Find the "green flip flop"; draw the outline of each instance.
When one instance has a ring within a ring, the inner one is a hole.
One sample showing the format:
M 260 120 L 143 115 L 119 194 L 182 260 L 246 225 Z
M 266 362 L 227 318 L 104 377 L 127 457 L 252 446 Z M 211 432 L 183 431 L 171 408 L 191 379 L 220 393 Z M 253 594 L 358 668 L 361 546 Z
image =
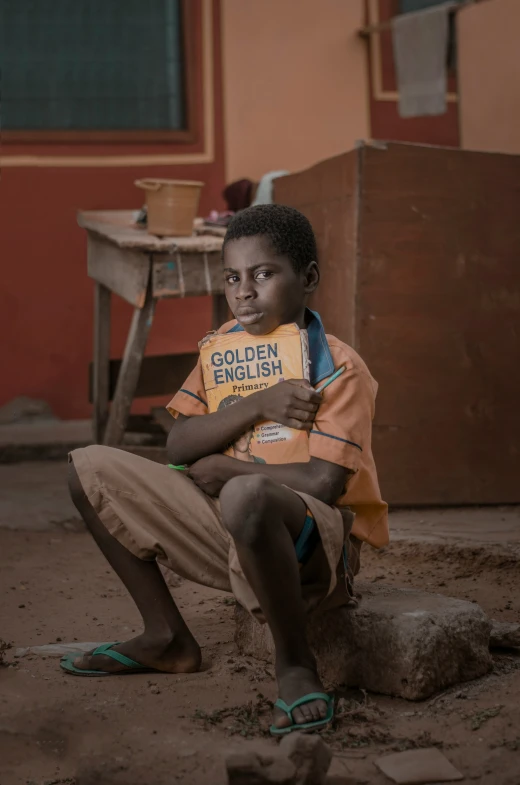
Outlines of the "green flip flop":
M 334 715 L 334 698 L 325 693 L 316 692 L 307 694 L 300 698 L 290 705 L 286 704 L 282 699 L 278 699 L 274 705 L 278 708 L 285 712 L 291 721 L 291 725 L 283 728 L 278 728 L 272 724 L 270 728 L 270 734 L 274 736 L 284 735 L 296 731 L 300 731 L 307 732 L 321 730 L 328 726 L 332 720 Z M 302 724 L 294 723 L 292 713 L 294 709 L 311 702 L 315 700 L 323 700 L 328 704 L 327 716 L 318 720 Z
M 81 652 L 68 654 L 63 657 L 60 662 L 60 667 L 68 673 L 79 676 L 111 676 L 128 674 L 140 672 L 150 672 L 161 673 L 158 670 L 144 666 L 137 662 L 116 651 L 111 647 L 117 646 L 119 642 L 101 644 L 92 652 L 90 656 L 102 655 L 110 657 L 125 666 L 125 670 L 114 672 L 95 670 L 78 669 L 74 664 L 74 660 L 81 656 Z

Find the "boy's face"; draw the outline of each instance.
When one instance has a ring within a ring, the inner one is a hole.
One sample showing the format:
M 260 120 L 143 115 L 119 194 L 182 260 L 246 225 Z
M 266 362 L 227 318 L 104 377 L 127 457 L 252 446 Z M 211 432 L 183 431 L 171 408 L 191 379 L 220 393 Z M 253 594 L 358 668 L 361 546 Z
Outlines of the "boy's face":
M 230 241 L 225 247 L 224 260 L 225 292 L 229 306 L 235 317 L 248 333 L 258 335 L 270 333 L 280 325 L 295 322 L 301 328 L 305 327 L 305 309 L 308 296 L 316 289 L 319 281 L 319 271 L 316 263 L 312 261 L 304 272 L 296 273 L 289 258 L 276 254 L 266 236 L 259 235 Z

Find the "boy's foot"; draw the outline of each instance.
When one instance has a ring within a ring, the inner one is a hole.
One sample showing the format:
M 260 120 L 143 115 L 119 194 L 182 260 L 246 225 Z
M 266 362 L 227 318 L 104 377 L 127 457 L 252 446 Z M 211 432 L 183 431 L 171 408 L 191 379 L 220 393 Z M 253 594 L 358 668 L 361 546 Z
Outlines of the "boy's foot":
M 170 673 L 191 673 L 199 670 L 201 662 L 201 649 L 193 637 L 182 639 L 178 636 L 164 640 L 153 638 L 143 634 L 113 647 L 113 650 L 118 652 L 146 667 Z M 110 656 L 100 654 L 93 656 L 90 652 L 76 658 L 73 663 L 76 668 L 82 670 L 96 670 L 115 673 L 129 669 Z
M 278 673 L 277 679 L 278 683 L 279 697 L 289 705 L 300 698 L 307 694 L 317 692 L 325 692 L 324 688 L 315 670 L 311 668 L 293 666 Z M 292 715 L 294 724 L 302 724 L 322 720 L 327 716 L 328 707 L 324 700 L 314 700 L 293 710 Z M 288 715 L 280 709 L 275 708 L 273 718 L 273 725 L 277 728 L 284 728 L 291 725 L 291 721 Z

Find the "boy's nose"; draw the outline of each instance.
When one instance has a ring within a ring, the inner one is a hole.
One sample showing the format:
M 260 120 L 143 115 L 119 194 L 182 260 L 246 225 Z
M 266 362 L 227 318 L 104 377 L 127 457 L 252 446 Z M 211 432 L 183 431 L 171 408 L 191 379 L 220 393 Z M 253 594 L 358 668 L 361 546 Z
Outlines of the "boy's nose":
M 246 300 L 253 299 L 255 295 L 254 289 L 249 283 L 244 282 L 238 289 L 236 295 L 237 299 L 243 301 L 241 300 Z

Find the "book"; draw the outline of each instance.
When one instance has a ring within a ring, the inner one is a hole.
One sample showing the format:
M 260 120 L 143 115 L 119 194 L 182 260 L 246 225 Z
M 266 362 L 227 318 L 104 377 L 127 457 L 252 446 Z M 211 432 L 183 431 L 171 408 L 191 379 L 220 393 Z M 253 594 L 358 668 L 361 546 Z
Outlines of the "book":
M 244 397 L 290 379 L 309 379 L 309 355 L 307 331 L 299 329 L 296 324 L 286 324 L 267 335 L 253 336 L 244 331 L 221 334 L 211 333 L 199 343 L 203 379 L 210 413 L 238 402 Z M 224 453 L 241 460 L 258 463 L 278 464 L 309 461 L 308 437 L 307 432 L 293 429 L 268 420 L 257 424 L 227 448 Z

